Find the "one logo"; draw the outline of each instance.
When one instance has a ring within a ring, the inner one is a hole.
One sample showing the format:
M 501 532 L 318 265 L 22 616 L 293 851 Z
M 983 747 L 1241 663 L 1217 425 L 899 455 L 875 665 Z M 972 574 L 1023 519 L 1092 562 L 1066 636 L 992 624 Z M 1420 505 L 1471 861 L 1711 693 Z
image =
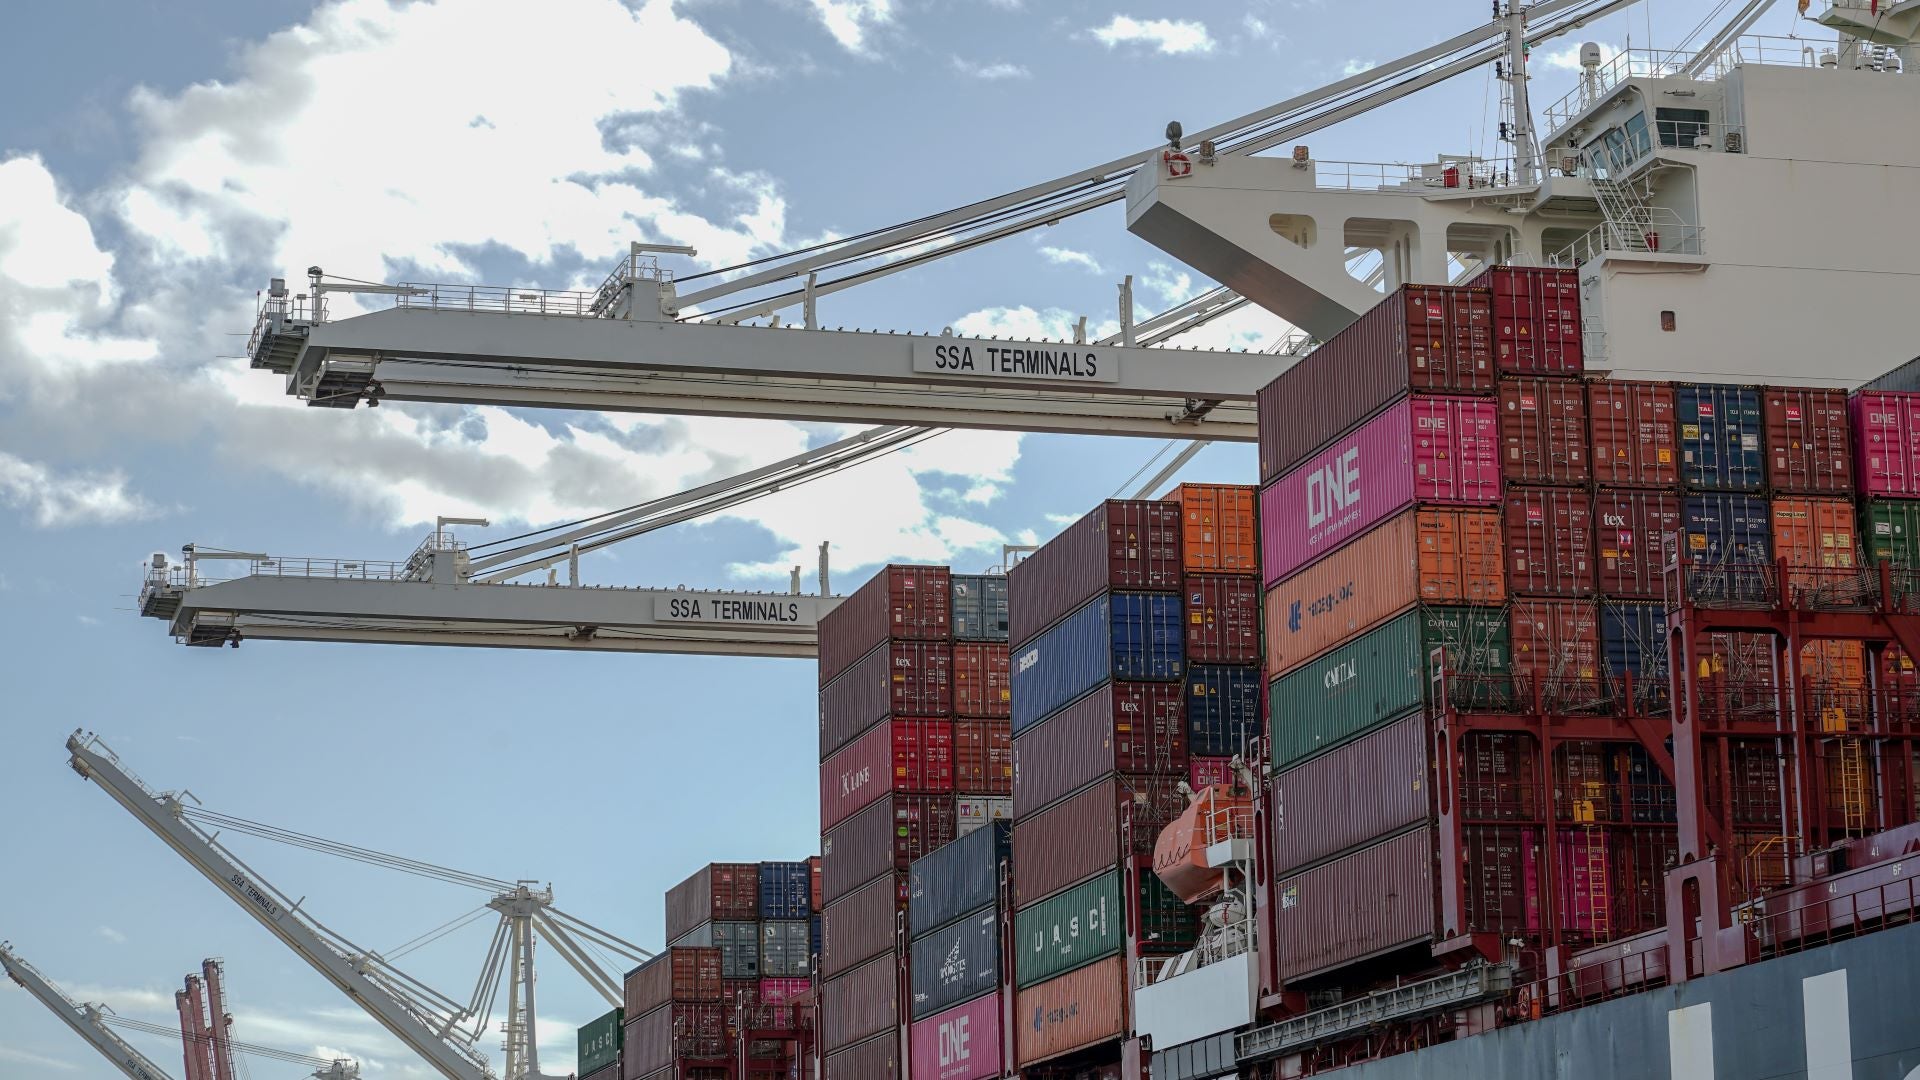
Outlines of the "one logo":
M 1337 512 L 1359 504 L 1361 493 L 1361 473 L 1358 463 L 1358 446 L 1348 448 L 1344 453 L 1315 469 L 1307 478 L 1307 505 L 1308 526 L 1313 527 L 1323 524 Z
M 969 1041 L 970 1037 L 969 1027 L 971 1017 L 961 1016 L 940 1025 L 938 1033 L 938 1061 L 943 1067 L 967 1061 L 970 1057 Z
M 1300 629 L 1302 620 L 1301 613 L 1302 603 L 1296 600 L 1291 603 L 1287 625 L 1290 632 L 1296 632 Z

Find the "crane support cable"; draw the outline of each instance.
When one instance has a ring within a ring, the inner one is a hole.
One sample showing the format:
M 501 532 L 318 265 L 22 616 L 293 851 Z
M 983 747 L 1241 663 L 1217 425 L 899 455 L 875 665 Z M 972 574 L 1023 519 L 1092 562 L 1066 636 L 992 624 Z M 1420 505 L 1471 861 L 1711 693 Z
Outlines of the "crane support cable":
M 183 816 L 224 830 L 233 831 L 289 845 L 478 889 L 498 892 L 512 889 L 515 883 L 501 879 L 452 869 L 425 862 L 293 831 L 197 807 L 189 807 L 182 805 Z
M 333 1060 L 281 1049 L 232 1040 L 228 1040 L 228 1045 L 236 1051 L 259 1057 L 316 1068 L 324 1068 L 333 1064 Z M 182 1033 L 178 1026 L 169 1026 L 104 1012 L 100 1017 L 111 1025 L 129 1030 L 204 1043 L 212 1042 L 211 1037 Z

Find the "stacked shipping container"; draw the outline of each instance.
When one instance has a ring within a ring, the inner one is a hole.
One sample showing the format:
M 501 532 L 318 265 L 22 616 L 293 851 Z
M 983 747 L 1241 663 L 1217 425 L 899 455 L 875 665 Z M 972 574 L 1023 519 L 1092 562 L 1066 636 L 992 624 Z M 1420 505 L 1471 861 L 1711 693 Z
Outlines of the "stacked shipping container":
M 1250 486 L 1183 484 L 1170 497 L 1179 506 L 1182 522 L 1184 633 L 1187 664 L 1185 704 L 1189 758 L 1188 780 L 1196 792 L 1226 773 L 1228 762 L 1262 735 L 1264 684 L 1260 671 L 1261 662 L 1256 489 Z
M 910 1032 L 908 1057 L 912 1075 L 926 1080 L 979 1080 L 1004 1074 L 1003 1001 L 1004 963 L 1002 883 L 1010 869 L 1010 821 L 995 821 L 916 861 L 910 870 L 907 925 L 910 938 Z
M 1176 951 L 1192 943 L 1195 929 L 1190 911 L 1160 885 L 1148 862 L 1158 832 L 1185 807 L 1177 785 L 1190 777 L 1189 727 L 1184 707 L 1188 658 L 1183 503 L 1115 500 L 1102 504 L 1017 566 L 1008 574 L 1013 664 L 1014 819 L 1012 828 L 1013 1014 L 1021 1018 L 1013 1040 L 1014 1066 L 1030 1075 L 1080 1065 L 1118 1064 L 1120 1039 L 1129 1031 L 1129 938 L 1135 952 Z M 1227 492 L 1194 494 L 1187 506 L 1205 521 L 1202 566 L 1242 573 L 1252 554 L 1243 535 L 1246 505 Z M 1253 640 L 1232 630 L 1251 611 L 1250 597 L 1236 598 L 1224 612 L 1218 589 L 1199 611 L 1204 648 L 1224 658 L 1252 653 Z M 1218 739 L 1233 738 L 1223 723 Z M 1234 533 L 1222 536 L 1223 518 Z
M 954 575 L 951 580 L 954 663 L 954 789 L 956 797 L 956 835 L 965 835 L 990 822 L 1010 818 L 1012 801 L 1011 700 L 1009 661 L 1007 579 L 1002 575 Z

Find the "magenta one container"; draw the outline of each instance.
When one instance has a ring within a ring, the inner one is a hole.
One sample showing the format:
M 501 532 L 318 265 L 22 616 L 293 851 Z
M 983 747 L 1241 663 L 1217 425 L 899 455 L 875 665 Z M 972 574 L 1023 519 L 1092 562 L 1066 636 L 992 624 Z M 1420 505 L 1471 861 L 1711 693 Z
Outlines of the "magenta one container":
M 1498 404 L 1490 399 L 1456 396 L 1409 396 L 1390 406 L 1348 434 L 1335 440 L 1261 491 L 1260 504 L 1263 578 L 1269 587 L 1415 502 L 1494 505 L 1501 497 Z
M 910 1032 L 910 1075 L 917 1080 L 977 1080 L 1001 1075 L 1000 998 L 999 993 L 990 993 L 913 1023 Z
M 1874 391 L 1855 394 L 1849 402 L 1856 465 L 1855 474 L 1858 491 L 1869 496 L 1910 497 L 1920 495 L 1920 393 Z

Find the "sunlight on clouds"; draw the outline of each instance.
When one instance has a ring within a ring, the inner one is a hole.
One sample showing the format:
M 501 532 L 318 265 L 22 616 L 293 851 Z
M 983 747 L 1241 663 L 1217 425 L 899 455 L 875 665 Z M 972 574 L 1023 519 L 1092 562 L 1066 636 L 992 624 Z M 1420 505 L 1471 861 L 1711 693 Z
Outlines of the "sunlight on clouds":
M 1149 45 L 1162 54 L 1173 55 L 1211 52 L 1216 45 L 1205 24 L 1192 20 L 1153 19 L 1141 20 L 1125 15 L 1115 15 L 1104 25 L 1091 30 L 1092 36 L 1110 49 L 1125 44 Z

